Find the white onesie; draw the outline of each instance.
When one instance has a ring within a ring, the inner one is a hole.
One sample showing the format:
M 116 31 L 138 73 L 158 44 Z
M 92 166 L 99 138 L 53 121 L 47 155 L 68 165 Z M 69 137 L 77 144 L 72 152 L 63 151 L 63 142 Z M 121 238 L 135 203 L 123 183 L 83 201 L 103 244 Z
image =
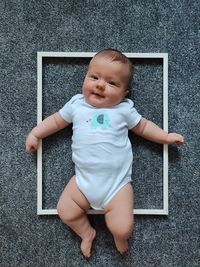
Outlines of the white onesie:
M 132 165 L 133 156 L 132 155 L 132 148 L 128 136 L 128 129 L 131 129 L 139 123 L 141 116 L 133 106 L 133 102 L 129 99 L 125 99 L 116 106 L 108 108 L 97 108 L 92 106 L 86 102 L 82 94 L 78 94 L 71 98 L 59 112 L 63 119 L 73 123 L 72 152 L 72 159 L 75 164 L 76 183 L 81 192 L 83 193 L 89 202 L 92 208 L 99 210 L 104 208 L 121 188 L 131 181 Z

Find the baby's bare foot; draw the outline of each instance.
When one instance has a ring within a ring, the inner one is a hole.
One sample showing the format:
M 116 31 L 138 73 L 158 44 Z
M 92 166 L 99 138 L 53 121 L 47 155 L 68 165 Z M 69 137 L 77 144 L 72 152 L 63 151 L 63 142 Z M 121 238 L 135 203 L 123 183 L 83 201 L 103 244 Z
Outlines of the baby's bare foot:
M 91 255 L 91 251 L 93 240 L 94 240 L 96 236 L 96 232 L 95 229 L 92 228 L 92 229 L 89 236 L 83 239 L 82 238 L 81 246 L 81 250 L 83 254 L 86 258 L 89 258 Z
M 113 239 L 115 240 L 115 244 L 117 248 L 117 249 L 120 253 L 122 256 L 126 251 L 127 253 L 128 247 L 128 241 L 127 240 L 123 240 Z

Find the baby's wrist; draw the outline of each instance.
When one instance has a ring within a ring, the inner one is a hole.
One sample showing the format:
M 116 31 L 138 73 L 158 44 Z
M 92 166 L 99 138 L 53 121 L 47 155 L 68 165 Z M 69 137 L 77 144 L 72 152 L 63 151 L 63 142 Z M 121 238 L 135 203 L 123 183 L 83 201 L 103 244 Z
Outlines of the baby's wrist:
M 38 141 L 40 139 L 31 131 L 29 135 L 31 136 Z
M 171 137 L 171 133 L 167 133 L 167 140 L 166 144 L 171 144 L 172 142 L 171 138 L 172 139 Z

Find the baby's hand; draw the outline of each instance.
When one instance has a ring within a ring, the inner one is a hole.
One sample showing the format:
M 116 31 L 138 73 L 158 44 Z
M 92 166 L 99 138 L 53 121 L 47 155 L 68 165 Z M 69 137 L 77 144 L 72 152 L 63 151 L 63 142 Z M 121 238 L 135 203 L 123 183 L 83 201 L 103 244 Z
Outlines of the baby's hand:
M 167 139 L 168 139 L 167 143 L 170 144 L 174 144 L 179 145 L 177 146 L 183 145 L 184 141 L 184 139 L 182 135 L 175 133 L 169 133 Z
M 28 137 L 27 135 L 26 144 L 26 152 L 30 152 L 29 153 L 37 150 L 38 148 L 39 143 L 39 139 L 36 137 L 31 133 L 29 133 Z

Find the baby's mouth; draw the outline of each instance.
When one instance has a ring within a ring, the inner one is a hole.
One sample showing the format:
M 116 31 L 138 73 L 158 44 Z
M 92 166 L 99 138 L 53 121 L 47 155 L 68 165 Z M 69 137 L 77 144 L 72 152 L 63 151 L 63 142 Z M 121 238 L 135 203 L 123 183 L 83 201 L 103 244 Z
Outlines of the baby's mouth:
M 105 96 L 99 93 L 94 92 L 91 94 L 98 98 L 105 98 Z

